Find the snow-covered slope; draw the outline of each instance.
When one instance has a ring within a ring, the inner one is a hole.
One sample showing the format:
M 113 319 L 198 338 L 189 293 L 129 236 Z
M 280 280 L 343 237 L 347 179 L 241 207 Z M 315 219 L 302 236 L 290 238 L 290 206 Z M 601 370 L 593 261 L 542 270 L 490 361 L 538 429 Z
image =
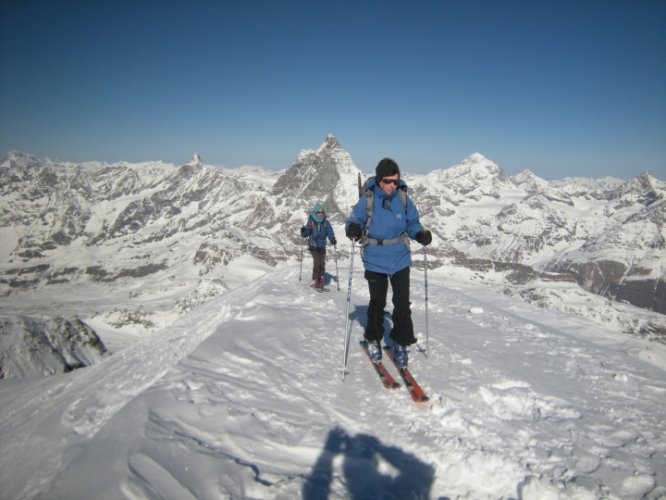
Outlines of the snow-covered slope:
M 299 264 L 294 260 L 271 268 L 250 256 L 232 263 L 227 277 L 234 290 L 223 293 L 91 367 L 44 379 L 5 380 L 0 385 L 0 478 L 3 498 L 196 499 L 243 498 L 450 498 L 597 499 L 663 498 L 666 493 L 666 375 L 666 346 L 623 334 L 567 312 L 548 311 L 439 270 L 429 273 L 429 323 L 427 355 L 412 349 L 410 367 L 432 399 L 429 407 L 416 407 L 405 390 L 385 392 L 356 342 L 361 338 L 368 296 L 361 269 L 355 268 L 351 300 L 352 340 L 346 379 L 341 378 L 346 290 L 332 281 L 327 293 L 316 293 L 298 280 Z M 423 275 L 415 271 L 411 282 L 415 327 L 422 348 L 426 345 Z M 347 262 L 340 262 L 341 282 L 348 278 Z M 118 289 L 107 300 L 123 299 Z M 594 295 L 579 298 L 583 307 Z M 104 340 L 117 341 L 111 331 Z

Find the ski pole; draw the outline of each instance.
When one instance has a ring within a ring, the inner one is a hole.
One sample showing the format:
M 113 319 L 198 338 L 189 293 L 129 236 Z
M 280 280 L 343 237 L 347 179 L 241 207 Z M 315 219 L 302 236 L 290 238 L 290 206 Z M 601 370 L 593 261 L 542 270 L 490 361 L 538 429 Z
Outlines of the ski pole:
M 427 256 L 427 247 L 423 245 L 424 267 L 424 283 L 425 305 L 425 322 L 426 344 L 426 352 L 428 352 L 429 346 L 429 339 L 428 316 L 428 282 L 427 271 L 428 267 Z
M 351 332 L 349 324 L 350 322 L 349 311 L 350 307 L 352 286 L 353 268 L 355 248 L 355 241 L 352 239 L 352 244 L 350 262 L 350 266 L 348 284 L 347 302 L 346 309 L 345 337 L 344 342 L 344 350 L 342 374 L 342 378 L 344 382 L 346 372 L 347 361 L 348 357 L 349 343 Z
M 300 257 L 300 265 L 299 278 L 299 282 L 302 281 L 302 271 L 303 257 L 305 242 L 306 241 L 304 238 L 303 243 L 301 246 Z
M 340 285 L 339 274 L 337 256 L 337 247 L 338 246 L 334 245 L 334 253 L 336 269 L 336 274 L 337 288 L 338 292 L 340 289 Z

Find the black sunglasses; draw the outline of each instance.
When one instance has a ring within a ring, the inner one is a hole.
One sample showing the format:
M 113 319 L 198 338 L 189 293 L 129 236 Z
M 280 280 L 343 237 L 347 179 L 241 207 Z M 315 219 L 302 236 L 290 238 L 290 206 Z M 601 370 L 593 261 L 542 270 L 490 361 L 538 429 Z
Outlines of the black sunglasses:
M 322 211 L 317 211 L 316 214 L 323 214 L 326 212 Z
M 397 186 L 399 182 L 399 179 L 393 179 L 383 178 L 382 181 L 382 183 L 387 184 L 393 184 Z

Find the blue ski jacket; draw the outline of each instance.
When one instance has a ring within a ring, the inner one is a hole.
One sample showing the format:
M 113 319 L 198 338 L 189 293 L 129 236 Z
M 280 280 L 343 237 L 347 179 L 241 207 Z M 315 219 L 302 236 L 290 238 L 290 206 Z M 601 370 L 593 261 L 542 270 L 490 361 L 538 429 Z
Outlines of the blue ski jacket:
M 329 221 L 327 220 L 326 215 L 317 215 L 316 211 L 324 207 L 320 205 L 316 205 L 309 217 L 307 222 L 301 229 L 301 237 L 305 238 L 309 237 L 308 245 L 309 249 L 325 249 L 326 245 L 326 237 L 334 245 L 336 244 L 336 240 L 333 229 Z
M 370 244 L 366 244 L 362 252 L 362 259 L 366 270 L 383 274 L 392 275 L 411 265 L 411 254 L 408 238 L 399 238 L 405 235 L 413 240 L 418 232 L 423 230 L 417 208 L 409 197 L 405 195 L 406 205 L 405 207 L 396 189 L 389 198 L 373 177 L 364 184 L 363 191 L 368 194 L 361 196 L 346 223 L 345 230 L 352 223 L 359 224 L 363 230 L 367 228 L 367 237 L 377 242 Z M 372 210 L 370 227 L 366 228 L 368 196 L 373 196 Z M 398 188 L 406 191 L 407 187 L 404 181 L 400 180 Z M 380 243 L 389 240 L 395 241 L 387 244 Z

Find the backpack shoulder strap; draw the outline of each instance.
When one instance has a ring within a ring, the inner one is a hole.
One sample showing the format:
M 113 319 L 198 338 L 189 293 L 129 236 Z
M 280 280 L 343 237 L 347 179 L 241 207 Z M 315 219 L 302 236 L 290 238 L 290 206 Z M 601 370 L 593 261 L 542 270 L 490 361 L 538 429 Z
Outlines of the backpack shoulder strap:
M 399 188 L 398 190 L 398 194 L 400 199 L 402 203 L 405 214 L 407 213 L 407 194 L 406 189 Z
M 365 226 L 363 230 L 363 234 L 361 243 L 363 244 L 364 240 L 367 239 L 367 236 L 371 221 L 374 202 L 374 193 L 373 189 L 365 189 L 366 205 L 366 221 Z
M 374 191 L 371 189 L 366 189 L 365 194 L 367 202 L 366 205 L 366 222 L 365 227 L 363 232 L 367 234 L 368 229 L 370 226 L 372 215 L 372 211 L 374 203 Z M 401 201 L 405 214 L 407 213 L 407 198 L 408 196 L 405 189 L 399 188 L 398 191 L 398 195 Z
M 374 191 L 371 189 L 366 189 L 364 193 L 367 200 L 366 209 L 366 215 L 368 219 L 371 215 L 374 202 Z M 366 221 L 366 226 L 368 225 Z

